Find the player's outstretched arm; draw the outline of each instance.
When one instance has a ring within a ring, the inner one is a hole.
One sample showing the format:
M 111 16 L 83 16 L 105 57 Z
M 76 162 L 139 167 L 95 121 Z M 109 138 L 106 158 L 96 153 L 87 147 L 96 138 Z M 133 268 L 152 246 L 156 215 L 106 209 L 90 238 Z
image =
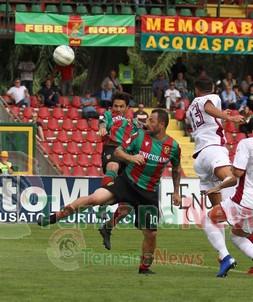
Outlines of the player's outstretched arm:
M 172 177 L 174 189 L 173 197 L 172 195 L 173 203 L 176 205 L 180 205 L 181 203 L 181 198 L 179 192 L 180 183 L 181 175 L 181 166 L 180 164 L 176 166 L 172 166 Z
M 219 118 L 228 121 L 238 122 L 242 122 L 244 121 L 244 117 L 240 115 L 233 116 L 229 115 L 229 111 L 222 111 L 214 106 L 212 102 L 211 101 L 207 101 L 205 104 L 204 108 L 206 113 L 207 113 L 213 117 L 215 118 Z
M 139 154 L 131 155 L 126 152 L 121 148 L 123 147 L 119 147 L 114 151 L 114 155 L 120 159 L 120 160 L 125 161 L 136 164 L 141 165 L 145 164 L 145 160 L 143 156 Z

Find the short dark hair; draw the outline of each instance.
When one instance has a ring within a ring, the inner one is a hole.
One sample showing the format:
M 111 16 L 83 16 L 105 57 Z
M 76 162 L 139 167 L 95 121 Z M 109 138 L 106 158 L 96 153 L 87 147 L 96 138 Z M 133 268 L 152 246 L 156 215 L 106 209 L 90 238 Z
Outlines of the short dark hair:
M 159 122 L 163 122 L 165 126 L 166 129 L 169 123 L 169 116 L 167 112 L 168 111 L 163 110 L 165 109 L 158 108 L 158 109 L 151 110 L 153 111 L 150 113 L 154 114 L 152 113 L 157 113 Z
M 118 93 L 113 94 L 112 99 L 112 105 L 113 105 L 115 100 L 121 100 L 125 101 L 126 106 L 130 105 L 129 104 L 130 98 L 129 94 L 123 92 L 119 93 L 121 92 L 116 92 Z
M 211 93 L 213 90 L 213 80 L 211 78 L 207 77 L 202 77 L 198 78 L 195 82 L 195 88 L 197 88 L 200 92 L 207 93 Z

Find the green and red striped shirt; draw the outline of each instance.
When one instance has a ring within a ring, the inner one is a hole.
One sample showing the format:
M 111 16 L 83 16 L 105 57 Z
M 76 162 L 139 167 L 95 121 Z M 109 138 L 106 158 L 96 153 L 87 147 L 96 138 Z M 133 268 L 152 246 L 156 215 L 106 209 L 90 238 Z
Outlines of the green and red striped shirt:
M 107 141 L 105 143 L 107 144 L 124 145 L 129 139 L 132 135 L 138 131 L 138 129 L 136 121 L 132 119 L 127 119 L 125 116 L 113 113 L 111 111 L 107 111 L 104 113 L 104 117 L 103 122 L 105 123 L 106 129 L 108 133 Z
M 145 165 L 138 165 L 133 163 L 129 163 L 126 168 L 126 173 L 129 178 L 140 187 L 148 191 L 156 191 L 158 188 L 161 176 L 168 163 L 171 162 L 172 166 L 177 166 L 180 164 L 181 152 L 180 148 L 177 142 L 171 137 L 167 136 L 161 141 L 154 138 L 149 133 L 144 131 L 140 129 L 137 135 L 133 137 L 132 141 L 125 149 L 126 152 L 133 154 L 140 154 L 144 156 L 145 160 Z

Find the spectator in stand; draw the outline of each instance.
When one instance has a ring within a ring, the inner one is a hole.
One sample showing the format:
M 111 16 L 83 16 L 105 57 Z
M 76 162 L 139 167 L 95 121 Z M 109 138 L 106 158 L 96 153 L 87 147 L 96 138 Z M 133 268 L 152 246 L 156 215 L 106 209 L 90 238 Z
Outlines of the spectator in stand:
M 252 83 L 249 87 L 248 94 L 247 95 L 248 101 L 253 101 L 253 85 Z
M 27 89 L 30 95 L 33 95 L 33 73 L 35 69 L 35 65 L 31 60 L 27 59 L 28 60 L 21 61 L 18 66 L 18 69 L 20 72 L 21 85 L 25 86 Z
M 0 169 L 0 174 L 4 175 L 8 175 L 13 174 L 13 170 L 12 163 L 8 161 L 8 159 L 9 155 L 7 151 L 3 151 L 1 152 Z
M 106 108 L 107 111 L 112 105 L 112 98 L 114 89 L 114 85 L 112 81 L 107 81 L 104 86 L 105 87 L 101 90 L 100 97 L 100 105 L 102 108 Z
M 37 135 L 36 135 L 39 140 L 41 141 L 45 141 L 44 133 L 43 130 L 42 123 L 37 120 L 38 119 L 38 115 L 37 112 L 33 112 L 32 117 L 32 123 L 36 125 L 37 129 Z
M 138 110 L 135 112 L 134 113 L 134 118 L 136 118 L 138 122 L 142 125 L 145 125 L 147 120 L 149 116 L 147 112 L 144 111 L 144 104 L 140 103 L 138 106 Z
M 175 82 L 171 82 L 169 87 L 170 88 L 166 90 L 164 96 L 166 100 L 166 108 L 168 111 L 172 111 L 176 109 L 178 104 L 178 102 L 181 96 L 179 91 L 175 88 Z
M 251 85 L 253 84 L 252 76 L 249 74 L 247 75 L 246 75 L 245 79 L 242 81 L 240 86 L 243 93 L 246 94 L 247 94 L 250 86 Z
M 24 106 L 30 106 L 30 96 L 26 87 L 20 84 L 22 83 L 18 77 L 14 82 L 14 86 L 13 86 L 8 90 L 6 94 L 11 98 L 11 103 L 15 102 L 14 103 L 15 105 L 19 107 Z
M 109 75 L 104 79 L 101 85 L 102 90 L 108 88 L 108 82 L 112 82 L 113 84 L 113 88 L 112 86 L 113 93 L 119 92 L 123 92 L 123 89 L 117 76 L 117 72 L 115 70 L 111 70 Z
M 247 96 L 243 95 L 242 91 L 241 90 L 238 85 L 235 85 L 233 88 L 234 91 L 236 96 L 236 108 L 239 112 L 244 110 L 247 104 Z
M 233 78 L 233 76 L 232 72 L 227 72 L 226 77 L 222 80 L 222 84 L 225 90 L 227 86 L 233 87 L 234 86 L 237 84 L 236 79 Z
M 61 77 L 60 87 L 61 93 L 64 96 L 71 96 L 73 95 L 72 80 L 73 82 L 74 72 L 74 66 L 75 65 L 71 64 L 66 66 L 61 66 L 57 65 L 53 73 L 55 74 L 55 72 L 59 72 L 59 73 Z
M 47 79 L 45 83 L 45 86 L 42 86 L 38 93 L 38 97 L 41 102 L 42 103 L 47 107 L 54 107 L 58 105 L 59 95 L 58 91 L 52 86 L 52 83 L 50 79 Z
M 153 95 L 156 99 L 157 103 L 156 105 L 163 108 L 165 107 L 165 103 L 164 94 L 166 90 L 169 86 L 168 83 L 169 83 L 167 79 L 165 79 L 165 77 L 164 73 L 160 73 L 155 81 L 153 82 L 152 87 Z
M 183 58 L 182 57 L 178 57 L 176 63 L 172 66 L 171 71 L 172 75 L 172 79 L 174 82 L 177 78 L 178 73 L 183 73 L 184 77 L 187 70 L 186 66 L 183 62 Z
M 180 93 L 181 97 L 185 98 L 189 97 L 188 96 L 187 81 L 184 78 L 184 74 L 181 72 L 180 71 L 177 75 L 177 79 L 175 81 L 175 87 Z
M 96 105 L 96 101 L 95 97 L 92 97 L 90 91 L 86 91 L 85 94 L 86 95 L 82 98 L 81 98 L 82 116 L 82 117 L 86 119 L 93 118 L 99 118 L 99 115 L 94 106 Z
M 226 90 L 223 90 L 221 94 L 222 104 L 222 109 L 236 109 L 236 101 L 237 101 L 235 92 L 233 90 L 231 85 L 227 85 L 225 89 Z
M 248 135 L 252 133 L 253 129 L 253 101 L 249 101 L 251 102 L 248 102 L 246 107 L 245 108 L 244 112 L 245 122 L 244 124 L 240 124 L 239 127 L 240 132 L 241 132 L 245 133 L 248 138 Z

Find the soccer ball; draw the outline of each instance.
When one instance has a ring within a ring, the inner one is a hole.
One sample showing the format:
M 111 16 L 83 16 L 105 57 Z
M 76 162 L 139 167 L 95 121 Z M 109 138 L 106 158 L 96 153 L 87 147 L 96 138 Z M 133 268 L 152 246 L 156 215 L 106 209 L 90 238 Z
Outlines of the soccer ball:
M 70 65 L 74 60 L 75 56 L 74 52 L 72 48 L 66 45 L 60 45 L 54 50 L 53 57 L 54 60 L 57 65 L 64 66 Z

